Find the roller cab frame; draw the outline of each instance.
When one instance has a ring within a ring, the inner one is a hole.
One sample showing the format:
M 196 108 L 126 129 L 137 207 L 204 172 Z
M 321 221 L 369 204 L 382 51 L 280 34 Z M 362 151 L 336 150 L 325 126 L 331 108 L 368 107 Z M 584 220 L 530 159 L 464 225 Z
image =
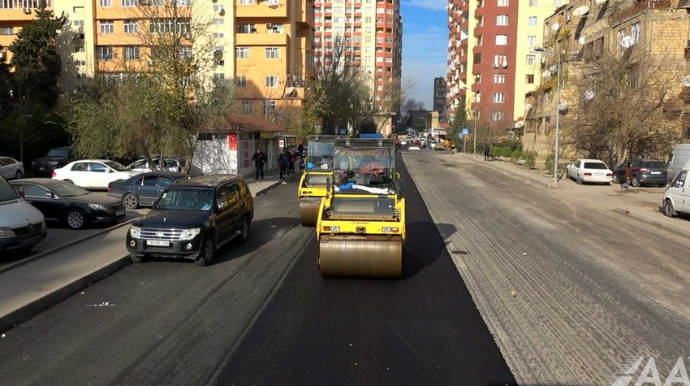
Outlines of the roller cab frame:
M 406 238 L 405 219 L 405 203 L 401 181 L 394 164 L 395 149 L 394 140 L 382 139 L 339 139 L 335 141 L 334 171 L 327 183 L 327 194 L 322 200 L 319 208 L 316 235 L 319 246 L 318 266 L 322 277 L 398 278 L 402 277 L 402 248 Z
M 305 162 L 306 169 L 302 174 L 300 181 L 298 193 L 298 197 L 300 205 L 300 215 L 301 225 L 307 227 L 312 227 L 316 226 L 318 214 L 322 198 L 327 195 L 326 187 L 328 178 L 333 174 L 333 144 L 336 138 L 341 138 L 335 135 L 315 135 L 307 137 L 307 156 Z

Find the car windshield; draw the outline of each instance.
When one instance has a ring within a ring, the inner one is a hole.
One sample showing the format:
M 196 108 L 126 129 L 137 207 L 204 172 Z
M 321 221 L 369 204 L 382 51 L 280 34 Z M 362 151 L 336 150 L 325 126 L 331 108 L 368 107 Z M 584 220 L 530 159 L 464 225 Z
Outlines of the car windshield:
M 313 140 L 309 142 L 307 152 L 308 156 L 307 163 L 307 169 L 313 169 L 328 170 L 333 168 L 333 164 L 334 146 L 332 142 L 320 142 L 317 140 Z
M 85 195 L 90 193 L 90 192 L 82 188 L 71 183 L 59 183 L 51 186 L 51 188 L 59 195 L 63 197 L 72 197 Z
M 661 161 L 648 161 L 644 162 L 644 167 L 647 168 L 661 169 L 665 168 L 665 164 Z
M 16 199 L 18 197 L 16 191 L 2 178 L 0 178 L 0 202 L 2 202 Z
M 183 210 L 206 211 L 211 211 L 213 204 L 214 193 L 213 189 L 207 188 L 194 188 L 174 187 L 163 192 L 155 208 L 159 210 Z
M 117 171 L 124 172 L 122 171 L 127 171 L 127 170 L 124 166 L 117 162 L 113 161 L 105 161 L 104 164 Z
M 604 164 L 605 163 L 599 162 L 585 162 L 584 165 L 584 169 L 596 169 L 605 170 L 609 168 Z
M 338 187 L 349 186 L 349 184 L 361 186 L 386 188 L 394 179 L 395 169 L 393 151 L 393 140 L 386 144 L 379 140 L 372 140 L 368 139 L 362 140 L 350 139 L 352 140 L 336 140 L 334 162 L 334 184 Z
M 47 157 L 63 157 L 67 158 L 70 154 L 70 150 L 68 149 L 52 149 L 48 152 Z

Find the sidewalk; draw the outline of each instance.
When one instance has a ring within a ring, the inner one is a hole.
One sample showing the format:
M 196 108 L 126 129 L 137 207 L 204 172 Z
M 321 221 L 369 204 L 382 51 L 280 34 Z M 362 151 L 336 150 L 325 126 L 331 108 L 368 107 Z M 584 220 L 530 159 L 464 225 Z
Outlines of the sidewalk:
M 478 154 L 475 158 L 472 154 L 456 153 L 444 153 L 451 157 L 460 157 L 464 160 L 487 166 L 514 178 L 523 179 L 531 183 L 553 189 L 554 194 L 563 196 L 564 200 L 575 201 L 594 209 L 611 211 L 640 220 L 684 236 L 690 236 L 690 221 L 682 218 L 669 218 L 663 215 L 660 209 L 664 194 L 665 188 L 633 188 L 628 192 L 623 191 L 618 184 L 606 185 L 579 185 L 565 176 L 555 185 L 552 175 L 544 175 L 536 170 L 528 170 L 523 166 L 504 161 L 484 161 L 483 156 Z
M 120 223 L 118 227 L 109 228 L 67 246 L 62 246 L 29 258 L 29 260 L 0 271 L 0 332 L 3 332 L 103 278 L 108 276 L 130 264 L 130 260 L 124 242 L 132 218 Z M 293 184 L 299 182 L 297 174 L 292 174 L 284 180 L 279 179 L 279 173 L 271 171 L 262 179 L 245 178 L 254 197 L 262 196 L 272 189 L 284 183 Z

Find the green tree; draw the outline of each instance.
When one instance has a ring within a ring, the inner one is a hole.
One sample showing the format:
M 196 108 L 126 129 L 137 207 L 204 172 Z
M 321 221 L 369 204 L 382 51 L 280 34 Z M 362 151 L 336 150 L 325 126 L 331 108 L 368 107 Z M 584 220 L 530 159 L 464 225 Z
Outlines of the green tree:
M 461 105 L 457 107 L 453 116 L 453 120 L 450 126 L 447 131 L 450 139 L 453 143 L 457 149 L 461 149 L 461 139 L 457 136 L 462 130 L 468 126 L 467 112 L 466 111 L 464 105 Z

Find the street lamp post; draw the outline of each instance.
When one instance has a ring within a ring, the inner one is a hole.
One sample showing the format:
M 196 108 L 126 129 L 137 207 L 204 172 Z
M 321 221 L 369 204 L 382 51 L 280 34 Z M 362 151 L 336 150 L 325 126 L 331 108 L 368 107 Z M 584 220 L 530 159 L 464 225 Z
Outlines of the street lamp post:
M 558 183 L 558 174 L 559 152 L 559 143 L 560 121 L 561 77 L 561 54 L 560 49 L 556 49 L 556 55 L 557 61 L 556 65 L 557 79 L 556 102 L 555 115 L 556 113 L 555 138 L 554 161 L 554 183 Z M 535 47 L 532 52 L 541 53 L 554 54 L 554 51 L 550 51 L 540 47 Z

